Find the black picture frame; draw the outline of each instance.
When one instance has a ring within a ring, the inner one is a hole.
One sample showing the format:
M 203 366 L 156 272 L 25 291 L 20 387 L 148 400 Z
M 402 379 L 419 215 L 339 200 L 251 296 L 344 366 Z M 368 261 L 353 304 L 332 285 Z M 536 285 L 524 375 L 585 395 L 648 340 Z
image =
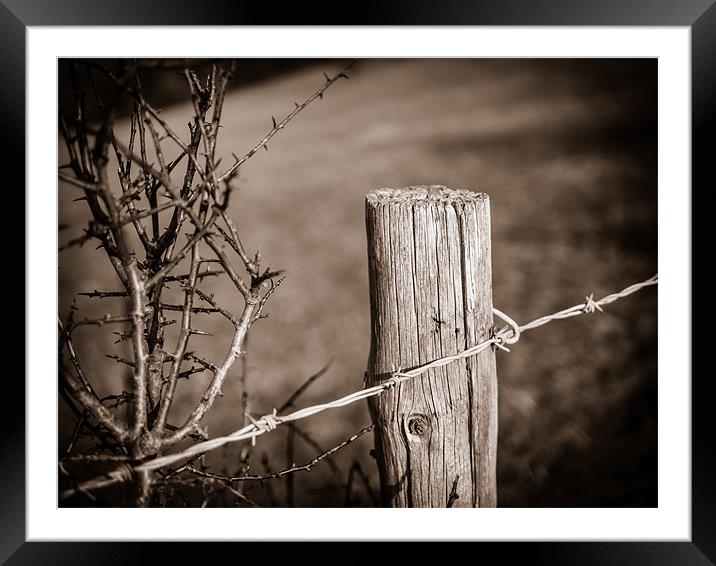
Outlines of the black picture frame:
M 716 179 L 709 136 L 715 129 L 714 109 L 716 98 L 716 6 L 713 0 L 607 0 L 597 1 L 513 0 L 481 4 L 451 0 L 436 2 L 402 0 L 390 3 L 374 0 L 345 6 L 321 1 L 282 7 L 268 3 L 215 0 L 193 2 L 124 0 L 118 1 L 67 0 L 61 3 L 41 0 L 0 0 L 0 47 L 3 81 L 0 92 L 7 145 L 3 156 L 7 163 L 25 163 L 25 39 L 27 26 L 92 25 L 424 25 L 543 25 L 578 26 L 687 26 L 691 29 L 692 81 L 692 196 L 699 190 L 700 210 L 709 209 L 706 197 L 711 201 Z M 480 543 L 480 558 L 484 560 L 485 553 L 498 555 L 501 562 L 526 558 L 535 563 L 564 564 L 715 564 L 716 558 L 716 444 L 713 439 L 711 379 L 706 372 L 692 376 L 692 537 L 690 542 L 598 542 Z M 25 406 L 13 400 L 0 413 L 1 463 L 0 560 L 10 564 L 146 563 L 151 555 L 161 556 L 163 562 L 211 559 L 206 545 L 121 543 L 25 542 Z M 5 372 L 5 399 L 24 399 L 24 385 L 15 372 Z M 24 167 L 5 167 L 7 189 L 25 186 Z M 703 279 L 699 288 L 692 272 L 692 295 L 706 297 Z M 693 346 L 705 345 L 706 335 L 693 332 Z M 694 247 L 691 258 L 699 257 Z

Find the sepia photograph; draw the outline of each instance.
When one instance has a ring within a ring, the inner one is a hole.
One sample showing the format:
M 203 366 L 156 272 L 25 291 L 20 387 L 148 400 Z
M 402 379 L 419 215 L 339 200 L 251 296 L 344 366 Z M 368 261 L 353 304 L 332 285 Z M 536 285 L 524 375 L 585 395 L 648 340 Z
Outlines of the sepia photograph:
M 658 58 L 419 58 L 57 59 L 58 274 L 57 482 L 59 507 L 552 508 L 658 508 L 657 211 Z

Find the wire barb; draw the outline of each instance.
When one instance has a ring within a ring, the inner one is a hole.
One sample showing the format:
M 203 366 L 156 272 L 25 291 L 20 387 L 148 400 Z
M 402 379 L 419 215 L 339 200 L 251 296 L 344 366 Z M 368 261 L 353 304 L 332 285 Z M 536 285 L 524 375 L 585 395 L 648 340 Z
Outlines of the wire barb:
M 411 379 L 410 375 L 403 374 L 400 370 L 394 373 L 390 378 L 381 384 L 384 390 L 392 389 L 398 386 L 402 382 Z
M 267 414 L 258 419 L 254 419 L 249 413 L 244 413 L 259 434 L 272 431 L 276 429 L 278 425 L 282 423 L 283 421 L 281 417 L 277 415 L 277 410 L 275 407 L 272 413 Z M 252 446 L 255 446 L 256 435 L 251 436 Z
M 603 312 L 602 308 L 593 298 L 593 293 L 589 294 L 591 295 L 585 297 L 585 303 L 583 309 L 585 313 L 589 314 L 593 313 L 598 310 L 599 312 Z
M 110 479 L 115 479 L 119 482 L 128 482 L 132 480 L 134 473 L 134 469 L 129 464 L 125 464 L 111 471 L 107 475 Z

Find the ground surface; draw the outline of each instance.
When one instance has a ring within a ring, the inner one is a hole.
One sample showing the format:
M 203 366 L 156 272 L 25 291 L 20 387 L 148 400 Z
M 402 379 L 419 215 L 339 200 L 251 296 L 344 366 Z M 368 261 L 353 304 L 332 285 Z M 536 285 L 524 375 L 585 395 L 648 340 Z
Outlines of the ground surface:
M 369 313 L 363 195 L 373 188 L 435 183 L 487 192 L 491 197 L 494 304 L 520 322 L 581 302 L 592 291 L 597 298 L 656 273 L 656 63 L 627 61 L 387 60 L 359 62 L 350 81 L 340 82 L 275 138 L 268 151 L 257 154 L 243 169 L 231 207 L 249 249 L 259 248 L 270 267 L 287 269 L 287 278 L 268 306 L 271 317 L 254 325 L 248 340 L 247 370 L 253 413 L 262 414 L 281 404 L 303 380 L 331 360 L 330 370 L 301 398 L 300 406 L 335 398 L 361 387 L 369 346 Z M 498 353 L 499 396 L 498 505 L 505 506 L 656 506 L 656 287 L 609 306 L 606 312 L 558 322 L 525 335 L 511 353 Z M 226 155 L 245 152 L 270 128 L 270 115 L 282 116 L 322 83 L 321 71 L 333 72 L 343 65 L 337 62 L 298 71 L 272 81 L 235 91 L 226 103 L 221 144 Z M 60 254 L 60 309 L 65 313 L 73 295 L 80 290 L 117 288 L 103 254 L 87 246 Z M 366 407 L 361 404 L 315 416 L 300 426 L 328 449 L 370 422 Z M 100 392 L 121 392 L 121 368 L 103 359 L 103 353 L 123 353 L 112 337 L 88 329 L 77 344 L 90 372 L 101 377 Z M 296 506 L 343 505 L 345 492 L 328 465 L 296 478 Z M 230 432 L 240 426 L 238 378 L 230 379 L 208 422 L 212 435 Z M 88 218 L 84 203 L 71 203 L 76 194 L 62 187 L 60 197 L 61 242 L 77 235 Z M 335 458 L 344 479 L 353 460 L 359 461 L 377 490 L 377 470 L 369 453 L 373 437 L 366 435 Z M 260 454 L 266 451 L 271 469 L 285 467 L 285 432 L 264 436 L 255 448 L 254 469 L 261 472 Z M 216 359 L 227 346 L 226 328 L 218 321 L 205 324 L 215 337 L 197 337 L 192 347 Z M 183 418 L 209 378 L 201 375 L 182 385 L 175 420 Z M 184 131 L 190 112 L 188 104 L 165 108 L 164 117 Z M 240 446 L 231 446 L 212 457 L 214 466 L 236 468 Z M 83 314 L 113 312 L 113 303 L 80 299 Z M 315 450 L 298 439 L 295 460 L 300 463 L 313 457 Z M 230 287 L 207 285 L 224 302 L 238 301 Z M 356 483 L 351 504 L 371 505 L 362 485 Z M 267 492 L 257 485 L 249 492 L 260 504 L 269 504 Z M 283 505 L 283 480 L 272 483 L 275 500 Z M 61 441 L 70 434 L 61 410 Z

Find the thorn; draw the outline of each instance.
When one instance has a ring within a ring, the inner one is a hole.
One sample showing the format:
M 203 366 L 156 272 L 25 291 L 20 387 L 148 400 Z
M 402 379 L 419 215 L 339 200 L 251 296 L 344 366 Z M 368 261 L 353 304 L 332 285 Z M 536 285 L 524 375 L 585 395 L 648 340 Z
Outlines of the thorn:
M 270 117 L 272 118 L 273 128 L 275 129 L 277 128 L 277 124 L 276 120 L 274 116 Z
M 207 336 L 213 336 L 212 334 L 204 331 L 191 329 L 193 330 L 190 330 L 190 334 L 200 335 Z
M 265 144 L 263 144 L 264 149 L 267 151 L 268 151 L 268 146 Z
M 328 74 L 324 72 L 323 73 L 323 74 L 326 80 L 326 82 L 330 82 L 331 80 Z
M 297 110 L 300 106 L 297 102 L 294 102 L 294 104 Z

